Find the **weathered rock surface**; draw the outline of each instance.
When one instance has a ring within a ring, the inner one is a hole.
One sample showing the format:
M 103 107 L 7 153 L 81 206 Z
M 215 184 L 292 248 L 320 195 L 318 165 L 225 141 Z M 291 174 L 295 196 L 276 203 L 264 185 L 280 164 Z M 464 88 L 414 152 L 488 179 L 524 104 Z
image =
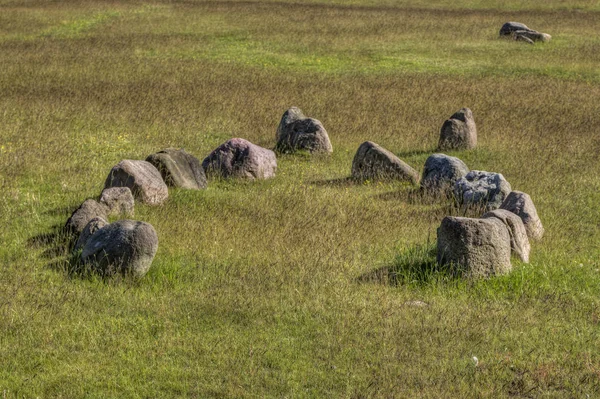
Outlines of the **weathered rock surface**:
M 353 161 L 352 168 L 352 176 L 356 179 L 384 179 L 406 181 L 414 184 L 418 183 L 419 175 L 417 171 L 401 160 L 394 154 L 377 144 L 370 141 L 366 141 L 360 145 Z
M 458 158 L 442 154 L 433 154 L 427 158 L 425 163 L 421 181 L 421 186 L 426 192 L 438 195 L 451 193 L 456 181 L 465 176 L 470 171 L 465 163 Z
M 251 179 L 265 179 L 274 177 L 277 167 L 276 157 L 274 152 L 254 144 L 242 138 L 233 138 L 224 143 L 213 151 L 204 160 L 202 164 L 205 171 L 209 176 L 214 175 L 226 178 L 235 177 Z
M 85 201 L 75 210 L 67 221 L 65 227 L 66 231 L 79 235 L 91 220 L 97 217 L 107 218 L 108 208 L 104 205 L 92 199 L 89 199 Z
M 525 42 L 532 43 L 537 41 L 546 42 L 551 41 L 551 35 L 544 33 L 539 32 L 530 28 L 523 24 L 518 22 L 506 22 L 501 28 L 499 32 L 499 36 L 512 36 L 516 40 L 527 41 Z
M 483 219 L 490 218 L 495 218 L 503 222 L 506 227 L 507 227 L 510 234 L 512 252 L 518 256 L 523 262 L 529 263 L 530 245 L 525 227 L 520 217 L 509 211 L 501 209 L 496 209 L 483 215 Z
M 485 278 L 496 275 L 508 274 L 512 268 L 510 261 L 511 249 L 509 232 L 504 223 L 495 218 L 481 219 L 476 219 L 460 217 L 445 217 L 437 231 L 437 264 L 453 264 L 458 273 L 470 278 Z
M 133 216 L 135 203 L 133 195 L 131 191 L 128 187 L 111 187 L 103 190 L 100 196 L 100 203 L 107 205 L 109 215 L 124 215 Z
M 113 167 L 108 176 L 105 183 L 105 188 L 116 187 L 128 187 L 131 191 L 134 197 L 147 204 L 152 205 L 158 205 L 164 202 L 168 197 L 168 189 L 160 173 L 155 166 L 146 161 L 136 160 L 123 160 Z
M 95 217 L 86 225 L 79 237 L 74 247 L 74 251 L 78 251 L 83 249 L 90 237 L 98 230 L 103 227 L 107 225 L 108 223 L 104 218 L 100 217 Z
M 182 149 L 169 148 L 150 155 L 145 159 L 152 164 L 158 169 L 167 185 L 173 187 L 179 187 L 189 189 L 203 189 L 207 187 L 207 181 L 205 173 L 199 160 L 195 157 Z
M 476 147 L 477 143 L 477 131 L 472 112 L 469 108 L 462 108 L 445 121 L 441 129 L 438 149 L 442 150 L 463 149 L 472 149 Z
M 499 208 L 507 210 L 519 216 L 522 220 L 529 238 L 534 240 L 538 240 L 542 238 L 544 234 L 544 228 L 539 217 L 535 206 L 531 198 L 528 194 L 518 191 L 511 191 Z
M 120 220 L 98 229 L 87 241 L 80 256 L 83 264 L 90 265 L 98 272 L 104 275 L 109 275 L 118 273 L 140 277 L 146 274 L 150 267 L 158 247 L 158 236 L 153 226 L 145 222 L 129 220 Z
M 484 206 L 486 211 L 498 209 L 511 190 L 511 186 L 505 179 L 502 174 L 490 172 L 473 170 L 463 177 L 456 181 L 453 191 L 455 198 L 463 207 L 480 206 Z
M 333 149 L 327 132 L 320 121 L 316 119 L 306 117 L 298 107 L 290 107 L 283 115 L 277 130 L 276 137 L 277 142 L 276 149 L 281 152 L 293 152 L 297 150 L 306 150 L 312 153 L 332 153 Z

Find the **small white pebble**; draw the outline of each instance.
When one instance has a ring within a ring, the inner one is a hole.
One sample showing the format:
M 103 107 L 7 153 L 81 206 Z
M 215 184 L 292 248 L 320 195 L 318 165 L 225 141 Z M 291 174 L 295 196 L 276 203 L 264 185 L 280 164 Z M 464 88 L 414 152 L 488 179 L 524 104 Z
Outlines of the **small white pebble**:
M 474 357 L 473 355 L 472 360 L 476 368 L 478 365 L 478 359 L 475 355 Z

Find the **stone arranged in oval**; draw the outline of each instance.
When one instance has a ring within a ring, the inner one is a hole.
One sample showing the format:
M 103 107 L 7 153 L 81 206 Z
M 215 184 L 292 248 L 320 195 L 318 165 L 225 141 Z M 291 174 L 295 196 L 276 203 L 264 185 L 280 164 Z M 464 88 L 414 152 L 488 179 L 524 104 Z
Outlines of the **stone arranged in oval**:
M 539 217 L 535 206 L 531 198 L 528 194 L 518 191 L 511 191 L 499 208 L 507 210 L 519 216 L 522 220 L 529 238 L 534 240 L 538 240 L 542 238 L 544 234 L 544 228 Z
M 439 265 L 450 264 L 458 274 L 470 278 L 486 278 L 497 275 L 507 274 L 513 269 L 510 261 L 511 249 L 510 234 L 503 222 L 495 218 L 479 219 L 460 217 L 447 217 L 443 219 L 441 224 L 437 231 L 437 261 Z
M 108 215 L 108 208 L 105 204 L 100 203 L 93 199 L 88 199 L 81 204 L 72 214 L 67 221 L 65 225 L 65 231 L 78 235 L 82 232 L 88 223 L 94 218 L 99 217 L 106 219 Z
M 438 150 L 466 150 L 475 148 L 477 145 L 477 131 L 476 126 L 472 112 L 469 108 L 462 108 L 445 121 L 440 132 L 440 138 L 438 146 Z
M 90 237 L 98 230 L 105 226 L 109 224 L 104 218 L 100 217 L 95 217 L 88 223 L 81 233 L 75 245 L 73 250 L 76 251 L 82 250 L 85 246 Z
M 149 205 L 158 205 L 164 202 L 168 197 L 168 189 L 160 173 L 155 166 L 146 161 L 136 160 L 123 160 L 113 167 L 108 176 L 105 182 L 105 188 L 116 187 L 128 187 L 131 191 L 135 198 Z
M 128 187 L 111 187 L 103 190 L 100 196 L 100 203 L 107 205 L 109 215 L 124 215 L 133 216 L 135 203 L 133 195 Z
M 465 176 L 470 171 L 465 163 L 458 158 L 438 153 L 428 157 L 425 163 L 421 181 L 421 187 L 428 193 L 436 195 L 446 195 L 451 193 L 456 181 Z
M 178 187 L 188 189 L 205 189 L 207 186 L 207 179 L 203 168 L 198 159 L 182 149 L 168 148 L 150 155 L 145 159 L 157 168 L 166 184 L 171 187 Z
M 498 209 L 506 197 L 511 191 L 511 187 L 502 174 L 490 172 L 473 170 L 463 177 L 456 181 L 453 191 L 455 198 L 463 208 L 474 206 L 482 206 L 487 211 Z
M 333 149 L 327 132 L 320 121 L 316 119 L 306 117 L 298 107 L 292 107 L 285 111 L 278 126 L 276 136 L 276 150 L 285 153 L 300 150 L 305 150 L 311 153 L 332 153 Z
M 81 260 L 84 265 L 89 265 L 96 271 L 105 276 L 117 274 L 130 275 L 141 277 L 148 272 L 158 248 L 158 236 L 153 226 L 145 222 L 124 219 L 107 225 L 97 230 L 86 242 L 81 255 Z
M 241 138 L 234 138 L 227 141 L 211 152 L 204 160 L 202 165 L 206 173 L 210 176 L 229 178 L 266 179 L 274 177 L 277 167 L 277 160 L 274 152 L 265 148 L 261 147 Z
M 510 234 L 512 252 L 518 256 L 520 260 L 526 263 L 529 263 L 530 245 L 525 227 L 520 217 L 509 211 L 502 209 L 497 209 L 483 214 L 482 218 L 495 218 L 503 222 Z
M 389 151 L 375 143 L 370 141 L 366 141 L 360 145 L 354 158 L 352 166 L 352 177 L 356 179 L 382 179 L 404 181 L 414 184 L 418 183 L 419 179 L 419 175 L 417 171 Z

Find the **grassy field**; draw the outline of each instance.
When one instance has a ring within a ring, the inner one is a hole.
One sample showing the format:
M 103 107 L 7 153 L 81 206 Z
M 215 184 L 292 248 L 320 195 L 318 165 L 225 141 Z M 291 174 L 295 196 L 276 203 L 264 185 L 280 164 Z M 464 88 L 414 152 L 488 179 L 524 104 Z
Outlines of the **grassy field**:
M 287 397 L 342 398 L 487 397 L 600 397 L 600 161 L 600 4 L 596 1 L 369 0 L 292 2 L 288 1 L 70 1 L 0 0 L 0 397 Z M 281 113 L 294 104 L 324 123 L 335 149 L 332 157 L 279 156 L 277 178 L 261 182 L 211 181 L 205 191 L 170 190 L 169 202 L 153 209 L 136 203 L 136 218 L 151 223 L 159 234 L 159 250 L 149 273 L 143 280 L 83 278 L 68 273 L 68 257 L 55 233 L 82 200 L 99 195 L 110 168 L 122 159 L 141 159 L 168 146 L 182 147 L 201 159 L 224 140 L 238 136 L 272 149 Z M 433 266 L 436 230 L 443 216 L 456 212 L 449 204 L 420 198 L 415 187 L 392 183 L 348 181 L 352 159 L 361 141 L 372 140 L 387 148 L 418 170 L 435 149 L 442 122 L 464 105 L 473 109 L 479 132 L 479 148 L 469 152 L 453 152 L 472 169 L 502 172 L 514 189 L 531 194 L 547 232 L 542 241 L 533 243 L 530 264 L 513 259 L 514 272 L 507 276 L 471 282 L 454 279 Z M 497 30 L 510 19 L 551 34 L 552 42 L 533 46 L 497 39 Z M 417 299 L 429 306 L 410 306 Z

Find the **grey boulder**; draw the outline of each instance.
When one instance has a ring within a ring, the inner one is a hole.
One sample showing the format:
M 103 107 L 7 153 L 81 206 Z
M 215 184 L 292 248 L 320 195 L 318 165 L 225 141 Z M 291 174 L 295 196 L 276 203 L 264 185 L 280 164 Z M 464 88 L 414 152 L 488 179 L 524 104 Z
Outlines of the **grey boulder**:
M 439 265 L 450 264 L 455 272 L 469 278 L 485 278 L 509 273 L 512 268 L 510 260 L 511 252 L 510 237 L 507 227 L 499 220 L 494 218 L 478 219 L 459 217 L 445 217 L 437 231 L 437 261 Z
M 67 221 L 65 225 L 65 229 L 67 232 L 79 235 L 91 220 L 97 217 L 107 218 L 108 212 L 107 206 L 92 199 L 88 199 L 81 204 L 72 214 Z
M 392 153 L 379 145 L 370 141 L 366 141 L 360 145 L 354 158 L 352 166 L 352 176 L 356 179 L 384 179 L 404 181 L 414 184 L 418 183 L 419 173 Z
M 293 152 L 297 150 L 305 150 L 311 153 L 332 153 L 333 149 L 327 132 L 320 121 L 316 119 L 306 117 L 298 107 L 292 107 L 283 114 L 277 130 L 276 137 L 276 150 L 282 152 Z
M 468 173 L 463 177 L 456 181 L 453 191 L 455 198 L 462 207 L 466 208 L 474 206 L 482 206 L 487 211 L 498 209 L 511 190 L 511 187 L 502 174 L 490 172 L 473 170 Z
M 442 154 L 433 154 L 426 159 L 421 180 L 421 185 L 422 189 L 429 193 L 438 195 L 451 193 L 455 183 L 469 172 L 469 169 L 465 163 L 458 158 Z
M 495 218 L 503 222 L 509 231 L 511 242 L 511 251 L 519 257 L 522 262 L 529 263 L 530 245 L 525 227 L 520 217 L 509 211 L 501 209 L 496 209 L 483 215 L 483 219 L 491 218 Z
M 124 215 L 133 216 L 135 203 L 133 195 L 131 191 L 128 187 L 111 187 L 103 190 L 100 196 L 100 203 L 101 203 L 107 206 L 109 215 Z
M 95 217 L 87 224 L 81 233 L 74 247 L 74 251 L 78 251 L 83 249 L 90 237 L 98 230 L 103 227 L 107 225 L 108 223 L 104 218 L 100 217 Z
M 225 178 L 233 177 L 251 179 L 265 179 L 274 177 L 277 167 L 277 160 L 274 152 L 265 148 L 261 147 L 241 138 L 234 138 L 227 141 L 210 153 L 204 160 L 202 165 L 206 173 L 210 176 L 219 176 Z
M 546 42 L 551 41 L 551 35 L 544 33 L 539 32 L 528 27 L 524 24 L 517 22 L 506 22 L 501 28 L 499 32 L 499 36 L 512 36 L 516 40 L 520 40 L 525 41 L 532 44 L 537 41 Z
M 440 138 L 438 146 L 438 150 L 466 150 L 475 148 L 477 144 L 477 131 L 476 126 L 472 112 L 469 108 L 462 108 L 445 121 L 440 132 Z
M 534 240 L 538 240 L 542 238 L 544 234 L 544 228 L 539 217 L 535 206 L 531 198 L 528 194 L 518 191 L 511 191 L 499 208 L 507 210 L 519 216 L 522 220 L 529 238 Z
M 128 187 L 131 191 L 135 198 L 149 205 L 158 205 L 164 202 L 168 197 L 168 189 L 160 173 L 155 166 L 146 161 L 136 160 L 123 160 L 113 167 L 108 176 L 105 182 L 105 188 L 116 187 Z
M 81 255 L 81 260 L 84 265 L 89 265 L 102 275 L 112 275 L 117 273 L 139 277 L 145 275 L 150 267 L 158 247 L 158 236 L 153 226 L 145 222 L 129 220 L 120 220 L 98 229 L 86 242 Z
M 205 189 L 207 186 L 207 181 L 205 173 L 199 160 L 195 157 L 182 149 L 169 148 L 148 156 L 146 160 L 155 166 L 161 174 L 166 184 L 172 187 L 179 187 L 187 189 Z

